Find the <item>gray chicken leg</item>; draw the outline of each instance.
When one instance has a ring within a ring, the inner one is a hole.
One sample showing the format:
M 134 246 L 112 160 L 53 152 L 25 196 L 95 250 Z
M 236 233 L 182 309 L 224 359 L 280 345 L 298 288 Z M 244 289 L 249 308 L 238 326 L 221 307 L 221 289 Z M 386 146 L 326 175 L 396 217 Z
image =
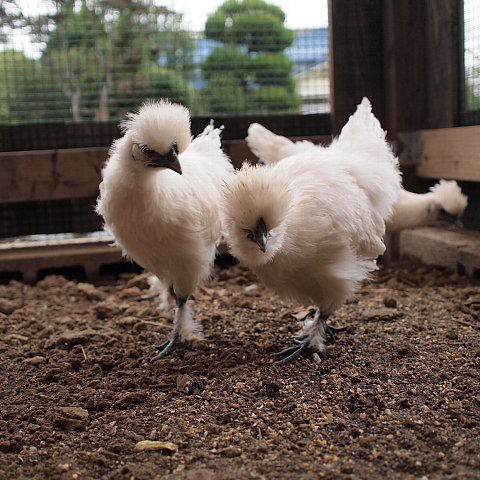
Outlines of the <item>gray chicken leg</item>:
M 300 356 L 309 353 L 314 355 L 323 348 L 323 344 L 328 344 L 335 343 L 337 339 L 336 335 L 345 331 L 347 327 L 338 328 L 327 324 L 328 315 L 323 315 L 317 310 L 314 319 L 310 321 L 308 326 L 306 326 L 302 332 L 302 338 L 294 339 L 295 345 L 275 354 L 277 356 L 286 356 L 280 360 L 274 362 L 279 365 L 285 365 L 292 362 Z M 316 344 L 316 349 L 311 346 Z
M 185 306 L 187 299 L 182 297 L 177 297 L 172 286 L 169 291 L 175 299 L 177 304 L 177 311 L 174 322 L 174 326 L 172 334 L 168 340 L 158 347 L 160 352 L 150 360 L 153 362 L 163 358 L 172 352 L 175 347 L 181 342 L 181 338 L 180 334 L 181 326 L 180 321 L 181 315 L 181 311 Z

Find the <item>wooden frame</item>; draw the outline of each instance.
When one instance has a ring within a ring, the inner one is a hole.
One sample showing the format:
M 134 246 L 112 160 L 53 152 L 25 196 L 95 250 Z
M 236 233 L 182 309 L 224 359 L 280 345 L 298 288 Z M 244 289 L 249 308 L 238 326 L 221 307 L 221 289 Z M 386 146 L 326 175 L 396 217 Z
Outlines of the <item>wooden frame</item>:
M 402 165 L 412 165 L 416 167 L 416 174 L 422 178 L 441 178 L 468 181 L 480 181 L 480 150 L 479 146 L 480 132 L 480 126 L 461 127 L 441 129 L 422 130 L 418 132 L 397 135 L 402 143 L 400 159 Z

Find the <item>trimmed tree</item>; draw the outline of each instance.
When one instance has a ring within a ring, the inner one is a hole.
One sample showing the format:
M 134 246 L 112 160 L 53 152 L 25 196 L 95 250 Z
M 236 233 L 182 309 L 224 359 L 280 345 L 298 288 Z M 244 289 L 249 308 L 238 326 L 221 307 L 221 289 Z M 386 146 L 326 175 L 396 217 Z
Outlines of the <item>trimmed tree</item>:
M 298 111 L 301 101 L 300 97 L 296 94 L 295 82 L 293 76 L 293 63 L 283 51 L 293 43 L 294 34 L 284 26 L 285 15 L 281 8 L 260 0 L 227 0 L 206 21 L 205 34 L 207 38 L 224 43 L 213 50 L 203 65 L 203 73 L 208 83 L 205 93 L 210 112 L 215 114 L 250 113 L 285 113 Z

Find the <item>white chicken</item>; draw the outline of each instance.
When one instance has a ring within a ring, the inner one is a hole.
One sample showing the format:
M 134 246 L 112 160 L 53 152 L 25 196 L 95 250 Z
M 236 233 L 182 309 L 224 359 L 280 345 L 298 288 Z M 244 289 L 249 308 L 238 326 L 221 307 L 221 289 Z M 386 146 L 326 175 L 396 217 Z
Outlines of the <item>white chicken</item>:
M 104 218 L 105 228 L 109 230 L 126 255 L 157 276 L 163 286 L 169 289 L 177 304 L 173 333 L 169 340 L 159 347 L 161 351 L 151 360 L 156 360 L 167 355 L 180 340 L 198 339 L 202 337 L 201 326 L 194 322 L 191 307 L 186 303 L 199 284 L 210 275 L 217 244 L 221 236 L 221 226 L 218 206 L 221 200 L 221 187 L 233 172 L 231 163 L 221 150 L 220 129 L 215 129 L 212 124 L 206 127 L 203 133 L 192 141 L 190 127 L 190 115 L 185 107 L 165 101 L 145 103 L 136 114 L 130 114 L 122 124 L 124 136 L 113 143 L 102 176 L 101 193 L 97 203 L 97 212 Z
M 393 215 L 387 222 L 386 226 L 387 232 L 394 233 L 407 229 L 425 226 L 452 223 L 458 226 L 462 225 L 460 219 L 466 209 L 468 202 L 467 196 L 463 194 L 456 181 L 441 180 L 431 188 L 430 192 L 422 194 L 415 193 L 402 189 L 398 200 L 395 206 Z
M 439 180 L 441 181 L 432 187 L 430 192 L 423 194 L 417 194 L 406 190 L 402 188 L 398 201 L 395 205 L 392 217 L 387 221 L 386 228 L 387 233 L 394 233 L 403 230 L 423 226 L 451 223 L 461 225 L 460 218 L 464 213 L 468 200 L 455 181 Z M 258 157 L 261 164 L 271 165 L 286 157 L 311 150 L 325 148 L 307 141 L 294 142 L 285 137 L 277 135 L 257 123 L 252 123 L 249 128 L 246 140 L 250 149 Z
M 243 263 L 254 271 L 265 284 L 284 296 L 305 304 L 315 304 L 318 308 L 314 318 L 305 324 L 296 345 L 279 353 L 287 356 L 278 362 L 284 365 L 310 349 L 317 361 L 328 340 L 334 341 L 337 329 L 327 324 L 328 317 L 350 297 L 370 272 L 376 269 L 376 258 L 386 250 L 383 241 L 385 221 L 391 215 L 401 187 L 398 163 L 385 139 L 385 133 L 371 111 L 370 101 L 365 98 L 344 127 L 338 139 L 327 149 L 314 148 L 286 158 L 270 167 L 244 166 L 226 188 L 223 212 L 224 228 L 233 254 Z

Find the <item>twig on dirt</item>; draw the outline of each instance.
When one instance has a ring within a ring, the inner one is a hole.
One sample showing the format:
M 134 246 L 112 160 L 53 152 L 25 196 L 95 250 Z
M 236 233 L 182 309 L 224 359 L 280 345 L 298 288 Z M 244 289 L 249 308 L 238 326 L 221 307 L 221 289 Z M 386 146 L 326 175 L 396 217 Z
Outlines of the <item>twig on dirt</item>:
M 159 292 L 152 292 L 154 293 L 149 293 L 132 298 L 133 301 L 143 301 L 152 299 L 157 298 L 159 298 Z
M 140 319 L 139 321 L 142 323 L 150 325 L 159 326 L 163 326 L 162 324 L 157 322 L 151 321 Z
M 85 361 L 87 361 L 87 356 L 84 348 L 83 345 L 80 345 L 81 350 Z

